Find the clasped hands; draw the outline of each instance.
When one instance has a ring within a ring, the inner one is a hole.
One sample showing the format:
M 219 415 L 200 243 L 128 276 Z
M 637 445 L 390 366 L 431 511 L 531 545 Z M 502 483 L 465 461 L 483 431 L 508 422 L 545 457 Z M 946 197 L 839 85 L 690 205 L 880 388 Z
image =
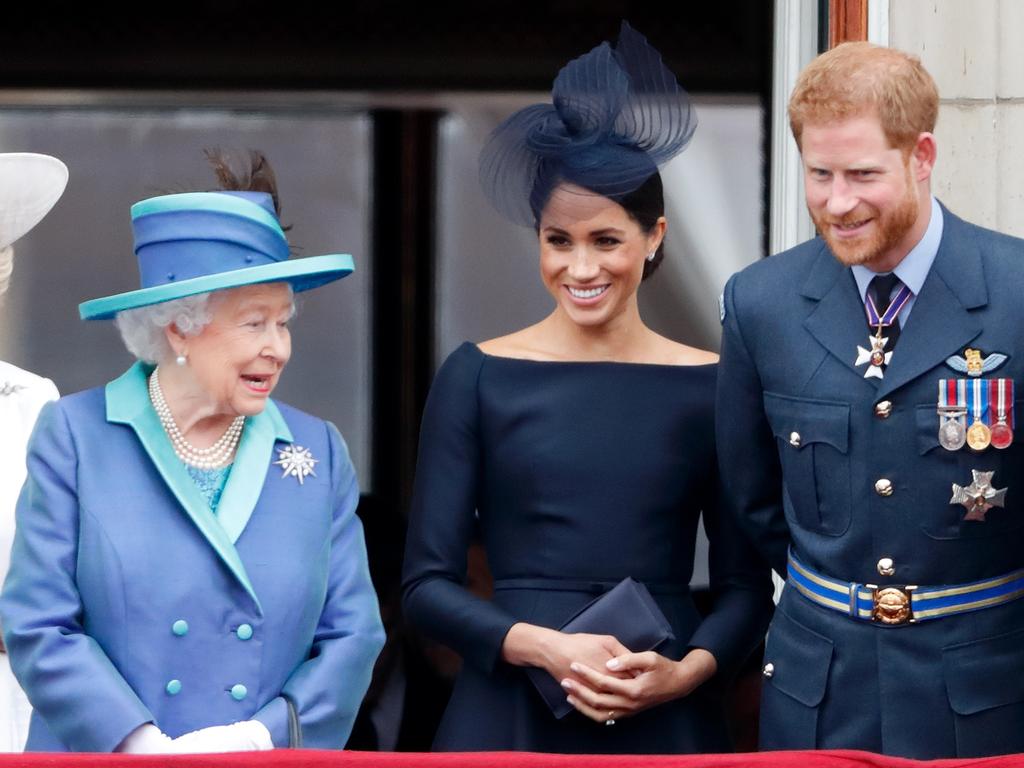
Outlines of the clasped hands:
M 542 667 L 560 683 L 567 694 L 567 701 L 586 717 L 601 723 L 626 717 L 662 703 L 688 695 L 716 673 L 717 662 L 711 653 L 703 649 L 693 649 L 677 662 L 653 651 L 632 653 L 613 636 L 581 633 L 570 634 L 519 622 L 508 633 L 502 651 L 505 660 L 517 665 Z

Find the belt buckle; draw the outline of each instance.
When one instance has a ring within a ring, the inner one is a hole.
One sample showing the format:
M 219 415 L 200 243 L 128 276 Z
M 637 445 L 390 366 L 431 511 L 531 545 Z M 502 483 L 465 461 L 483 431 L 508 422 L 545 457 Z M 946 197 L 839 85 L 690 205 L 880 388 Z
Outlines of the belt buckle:
M 871 621 L 880 623 L 889 626 L 897 626 L 916 622 L 911 603 L 912 592 L 918 588 L 914 585 L 889 585 L 882 587 L 866 583 L 867 588 L 871 590 L 872 602 Z

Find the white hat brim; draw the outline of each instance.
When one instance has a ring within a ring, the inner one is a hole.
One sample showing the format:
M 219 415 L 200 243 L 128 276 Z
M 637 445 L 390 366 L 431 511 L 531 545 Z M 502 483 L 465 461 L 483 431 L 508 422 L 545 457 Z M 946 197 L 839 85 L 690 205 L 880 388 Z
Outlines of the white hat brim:
M 33 228 L 57 202 L 65 189 L 68 179 L 68 170 L 65 164 L 55 157 L 33 153 L 1 153 L 0 158 L 0 249 L 6 248 Z

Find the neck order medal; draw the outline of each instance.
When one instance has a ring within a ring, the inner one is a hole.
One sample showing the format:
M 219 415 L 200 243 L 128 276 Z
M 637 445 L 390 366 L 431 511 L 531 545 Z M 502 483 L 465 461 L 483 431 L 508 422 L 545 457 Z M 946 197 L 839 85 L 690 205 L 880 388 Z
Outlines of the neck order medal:
M 883 378 L 883 368 L 890 363 L 893 352 L 884 350 L 888 341 L 888 337 L 876 336 L 869 337 L 870 350 L 858 345 L 857 349 L 858 355 L 854 366 L 868 365 L 863 378 Z
M 880 314 L 871 296 L 865 297 L 865 310 L 869 326 L 876 329 L 876 335 L 869 337 L 870 350 L 860 346 L 856 347 L 858 354 L 854 366 L 868 365 L 863 378 L 884 378 L 884 369 L 890 362 L 893 354 L 892 350 L 884 351 L 890 337 L 882 337 L 883 328 L 891 326 L 895 323 L 900 312 L 914 294 L 904 284 L 893 298 L 884 312 Z

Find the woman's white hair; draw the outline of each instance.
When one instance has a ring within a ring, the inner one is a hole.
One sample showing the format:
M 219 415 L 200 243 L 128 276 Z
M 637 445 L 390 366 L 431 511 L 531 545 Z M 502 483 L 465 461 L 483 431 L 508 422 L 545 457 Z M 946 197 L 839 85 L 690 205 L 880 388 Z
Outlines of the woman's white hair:
M 202 293 L 139 308 L 121 311 L 116 315 L 115 323 L 129 352 L 144 362 L 156 364 L 166 360 L 174 354 L 165 334 L 165 329 L 172 324 L 176 325 L 178 330 L 187 336 L 197 336 L 212 320 L 211 293 Z
M 13 268 L 13 260 L 14 254 L 12 246 L 8 246 L 0 250 L 0 296 L 2 296 L 8 289 Z

